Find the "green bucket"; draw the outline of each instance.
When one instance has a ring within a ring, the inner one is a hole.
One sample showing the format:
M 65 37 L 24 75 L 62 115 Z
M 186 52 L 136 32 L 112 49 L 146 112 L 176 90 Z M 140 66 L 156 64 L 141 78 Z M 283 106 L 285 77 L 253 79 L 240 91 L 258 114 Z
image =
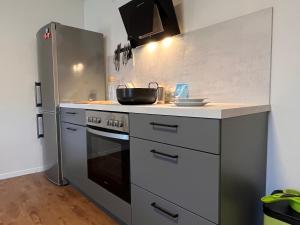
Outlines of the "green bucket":
M 285 190 L 281 190 L 275 191 L 272 195 L 266 196 L 261 199 L 263 203 L 272 203 L 280 201 L 287 201 L 292 209 L 298 213 L 300 213 L 300 192 L 296 190 L 291 189 L 287 189 Z
M 286 223 L 274 218 L 270 217 L 266 215 L 265 214 L 264 221 L 264 225 L 291 225 L 287 223 Z
M 264 225 L 300 225 L 299 200 L 298 201 L 300 192 L 290 189 L 285 190 L 278 190 L 273 192 L 272 195 L 266 196 L 262 198 L 264 215 L 265 215 L 264 220 Z

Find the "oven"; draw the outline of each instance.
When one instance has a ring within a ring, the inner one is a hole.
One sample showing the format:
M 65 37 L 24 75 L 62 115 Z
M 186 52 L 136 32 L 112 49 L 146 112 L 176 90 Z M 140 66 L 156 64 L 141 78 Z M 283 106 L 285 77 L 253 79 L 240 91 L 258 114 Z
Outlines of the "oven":
M 129 203 L 131 202 L 130 189 L 130 148 L 129 139 L 128 118 L 128 114 L 98 111 L 87 111 L 87 156 L 88 178 L 108 191 Z

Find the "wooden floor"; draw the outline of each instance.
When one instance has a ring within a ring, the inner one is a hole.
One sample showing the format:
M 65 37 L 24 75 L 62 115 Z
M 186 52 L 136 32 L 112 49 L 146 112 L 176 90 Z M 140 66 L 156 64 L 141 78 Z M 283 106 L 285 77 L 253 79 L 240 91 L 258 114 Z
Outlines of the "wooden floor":
M 46 179 L 43 174 L 39 173 L 40 174 L 29 175 L 21 177 L 0 181 L 0 225 L 117 225 L 118 223 L 113 220 L 73 188 L 71 186 L 59 187 L 55 186 Z

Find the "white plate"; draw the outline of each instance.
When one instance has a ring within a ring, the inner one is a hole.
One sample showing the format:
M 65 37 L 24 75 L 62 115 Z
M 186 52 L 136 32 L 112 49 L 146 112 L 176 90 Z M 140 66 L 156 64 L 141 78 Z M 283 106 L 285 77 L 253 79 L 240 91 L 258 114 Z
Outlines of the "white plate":
M 206 99 L 208 98 L 178 98 L 174 101 L 176 102 L 183 103 L 195 103 L 202 102 Z
M 192 107 L 199 106 L 197 107 L 201 106 L 205 106 L 205 105 L 209 103 L 207 102 L 175 102 L 176 107 L 177 106 L 184 107 Z

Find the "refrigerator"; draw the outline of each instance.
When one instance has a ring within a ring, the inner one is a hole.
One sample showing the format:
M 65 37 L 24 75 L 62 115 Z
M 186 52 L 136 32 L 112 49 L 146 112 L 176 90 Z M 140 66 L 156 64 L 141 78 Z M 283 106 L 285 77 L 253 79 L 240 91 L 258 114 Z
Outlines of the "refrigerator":
M 51 22 L 43 27 L 38 31 L 36 36 L 37 42 L 38 70 L 38 81 L 35 82 L 35 96 L 36 106 L 39 112 L 36 116 L 37 126 L 37 137 L 41 139 L 43 150 L 43 157 L 47 178 L 52 182 L 58 185 L 63 185 L 66 183 L 63 178 L 62 169 L 62 154 L 60 142 L 59 104 L 63 102 L 77 102 L 91 100 L 105 100 L 105 92 L 106 82 L 104 54 L 104 42 L 102 34 L 68 26 L 63 25 L 55 22 Z

